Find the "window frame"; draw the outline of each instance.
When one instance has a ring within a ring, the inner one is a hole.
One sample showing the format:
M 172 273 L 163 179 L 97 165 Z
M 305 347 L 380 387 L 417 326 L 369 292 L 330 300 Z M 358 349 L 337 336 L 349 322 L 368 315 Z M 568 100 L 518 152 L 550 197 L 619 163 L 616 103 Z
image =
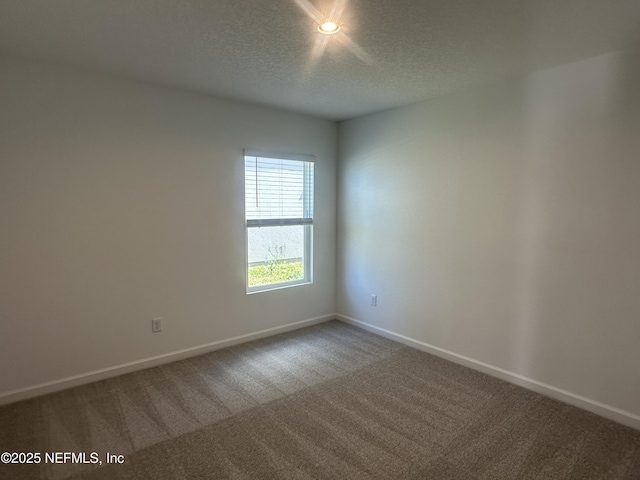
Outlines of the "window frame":
M 246 294 L 251 294 L 305 285 L 313 284 L 313 228 L 315 196 L 315 159 L 314 155 L 280 153 L 258 150 L 245 149 L 243 153 L 243 195 L 245 238 L 245 276 Z M 247 188 L 246 178 L 247 170 L 247 157 L 261 158 L 296 161 L 304 163 L 303 197 L 306 201 L 310 194 L 311 206 L 305 204 L 303 218 L 251 219 L 247 218 L 246 192 Z M 282 226 L 298 226 L 303 226 L 303 279 L 253 286 L 249 286 L 249 228 L 276 228 Z M 311 167 L 310 174 L 308 169 L 309 163 Z

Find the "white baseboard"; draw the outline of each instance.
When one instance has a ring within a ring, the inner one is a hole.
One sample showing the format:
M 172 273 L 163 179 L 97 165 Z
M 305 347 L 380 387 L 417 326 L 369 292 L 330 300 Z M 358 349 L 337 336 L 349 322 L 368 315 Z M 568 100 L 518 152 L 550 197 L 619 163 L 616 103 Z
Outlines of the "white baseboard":
M 0 405 L 7 404 L 53 392 L 105 379 L 164 364 L 200 355 L 231 346 L 279 334 L 335 319 L 336 314 L 329 314 L 258 331 L 172 352 L 80 374 L 5 392 L 0 393 Z
M 622 424 L 640 430 L 640 416 L 553 386 L 468 357 L 434 346 L 368 323 L 337 313 L 334 318 L 361 328 L 453 362 L 473 369 L 541 394 L 588 411 Z

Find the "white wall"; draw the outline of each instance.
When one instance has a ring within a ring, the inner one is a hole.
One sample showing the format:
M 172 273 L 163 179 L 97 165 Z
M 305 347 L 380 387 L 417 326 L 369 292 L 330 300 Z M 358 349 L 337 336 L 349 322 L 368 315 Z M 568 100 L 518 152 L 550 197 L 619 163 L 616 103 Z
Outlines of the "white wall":
M 335 304 L 336 124 L 285 112 L 88 73 L 4 59 L 0 65 L 0 394 L 63 378 L 333 313 Z M 247 296 L 245 285 L 245 238 L 243 206 L 243 148 L 316 155 L 316 195 L 314 238 L 315 284 Z M 164 332 L 152 335 L 150 323 L 155 316 L 164 318 Z
M 339 127 L 338 208 L 338 312 L 345 316 L 544 384 L 640 416 L 640 111 L 640 63 L 631 51 L 606 55 L 497 84 L 341 123 Z M 371 293 L 378 294 L 378 307 L 369 306 Z
M 289 260 L 302 261 L 304 254 L 304 226 L 285 226 L 276 228 L 257 228 L 252 231 L 250 235 L 251 240 L 248 244 L 248 264 L 262 263 L 277 260 Z M 281 258 L 279 248 L 282 248 L 282 256 Z

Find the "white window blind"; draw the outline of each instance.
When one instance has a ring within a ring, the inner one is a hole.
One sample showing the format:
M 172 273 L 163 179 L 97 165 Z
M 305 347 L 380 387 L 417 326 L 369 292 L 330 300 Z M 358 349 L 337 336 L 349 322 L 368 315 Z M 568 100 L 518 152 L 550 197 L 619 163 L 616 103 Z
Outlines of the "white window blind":
M 295 155 L 271 154 L 246 150 L 245 155 L 245 210 L 247 227 L 298 225 L 309 225 L 313 223 L 313 181 L 314 165 L 311 156 Z

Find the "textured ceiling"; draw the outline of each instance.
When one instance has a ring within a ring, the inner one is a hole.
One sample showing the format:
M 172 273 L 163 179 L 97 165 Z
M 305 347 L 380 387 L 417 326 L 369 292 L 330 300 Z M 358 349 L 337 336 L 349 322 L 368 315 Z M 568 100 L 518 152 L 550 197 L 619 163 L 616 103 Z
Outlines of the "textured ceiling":
M 640 0 L 313 0 L 313 7 L 326 14 L 337 10 L 343 30 L 333 37 L 321 36 L 303 7 L 310 0 L 0 0 L 0 54 L 74 66 L 201 92 L 297 111 L 337 121 L 444 94 L 473 84 L 570 62 L 629 46 L 638 38 L 640 23 Z M 319 37 L 329 41 L 320 57 Z

